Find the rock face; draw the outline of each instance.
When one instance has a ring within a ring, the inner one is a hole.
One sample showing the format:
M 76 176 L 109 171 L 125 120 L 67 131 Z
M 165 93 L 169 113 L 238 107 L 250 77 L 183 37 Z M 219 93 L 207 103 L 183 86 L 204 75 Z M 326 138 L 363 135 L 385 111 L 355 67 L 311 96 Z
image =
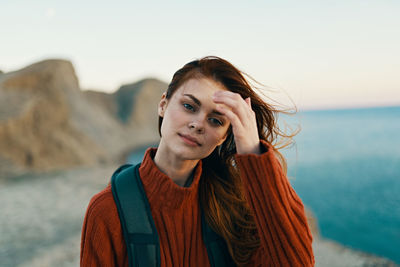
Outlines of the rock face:
M 146 79 L 133 84 L 123 86 L 114 94 L 119 107 L 118 114 L 119 119 L 125 123 L 142 127 L 148 127 L 149 123 L 155 120 L 158 120 L 157 111 L 157 104 L 159 103 L 162 93 L 166 91 L 168 85 L 156 79 Z
M 162 91 L 166 88 L 166 84 L 154 79 L 144 80 L 134 84 L 123 86 L 113 94 L 81 91 L 78 80 L 71 62 L 63 60 L 47 60 L 33 64 L 20 70 L 0 75 L 0 164 L 1 168 L 0 176 L 12 174 L 12 170 L 47 170 L 71 167 L 77 165 L 87 165 L 102 162 L 119 160 L 124 153 L 143 143 L 155 143 L 158 139 L 158 132 L 154 130 L 157 124 L 156 111 Z
M 151 78 L 145 79 L 135 83 L 121 86 L 115 93 L 109 94 L 92 91 L 88 91 L 84 92 L 89 101 L 93 104 L 100 107 L 104 110 L 118 122 L 127 136 L 123 139 L 118 140 L 120 144 L 114 144 L 118 147 L 117 152 L 123 151 L 122 156 L 132 150 L 133 147 L 145 144 L 153 144 L 159 140 L 158 127 L 158 121 L 157 108 L 162 94 L 167 88 L 167 84 L 156 79 Z
M 94 142 L 75 127 L 74 127 L 70 118 L 71 114 L 71 106 L 69 102 L 74 96 L 79 94 L 79 87 L 77 78 L 70 62 L 59 60 L 46 60 L 32 65 L 19 71 L 3 74 L 0 78 L 0 155 L 21 167 L 44 170 L 81 164 L 89 164 L 104 156 L 104 152 Z

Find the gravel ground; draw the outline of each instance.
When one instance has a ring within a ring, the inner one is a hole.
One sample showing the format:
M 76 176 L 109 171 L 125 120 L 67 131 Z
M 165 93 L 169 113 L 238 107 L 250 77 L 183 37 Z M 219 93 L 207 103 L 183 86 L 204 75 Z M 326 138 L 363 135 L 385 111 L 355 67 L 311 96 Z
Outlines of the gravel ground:
M 103 189 L 108 182 L 115 168 L 110 166 L 93 168 L 80 168 L 69 171 L 27 175 L 6 179 L 0 179 L 0 236 L 0 267 L 21 266 L 39 267 L 55 266 L 60 267 L 79 266 L 80 234 L 85 211 L 91 196 Z M 328 240 L 315 238 L 313 245 L 316 261 L 316 266 L 339 267 L 352 266 L 356 267 L 389 266 L 398 266 L 387 260 L 351 250 Z
M 85 211 L 91 196 L 102 189 L 106 184 L 114 169 L 113 167 L 105 167 L 101 168 L 84 168 L 61 172 L 56 172 L 39 175 L 27 175 L 0 181 L 0 225 L 0 266 L 78 266 L 79 254 L 80 233 Z

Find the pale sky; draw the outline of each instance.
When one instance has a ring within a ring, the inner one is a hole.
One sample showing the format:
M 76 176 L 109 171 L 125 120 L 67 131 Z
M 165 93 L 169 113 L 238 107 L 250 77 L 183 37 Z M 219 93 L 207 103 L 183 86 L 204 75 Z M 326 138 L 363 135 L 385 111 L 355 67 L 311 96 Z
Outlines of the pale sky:
M 134 82 L 145 77 L 155 77 L 169 83 L 174 72 L 190 60 L 208 55 L 215 55 L 225 58 L 260 82 L 278 91 L 270 96 L 284 104 L 290 105 L 289 98 L 300 108 L 321 108 L 400 105 L 400 0 L 296 1 L 159 1 L 30 1 L 14 0 L 0 2 L 0 70 L 5 72 L 19 69 L 32 63 L 49 58 L 59 58 L 72 60 L 82 88 L 111 92 L 116 90 L 123 84 Z

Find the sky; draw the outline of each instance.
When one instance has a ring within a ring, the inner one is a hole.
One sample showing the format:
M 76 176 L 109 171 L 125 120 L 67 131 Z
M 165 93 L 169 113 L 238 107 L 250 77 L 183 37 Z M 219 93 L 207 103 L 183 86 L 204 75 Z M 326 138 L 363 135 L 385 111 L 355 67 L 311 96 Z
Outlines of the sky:
M 121 85 L 134 82 L 147 77 L 155 77 L 168 83 L 175 71 L 191 60 L 209 55 L 215 55 L 226 59 L 271 90 L 265 91 L 269 97 L 286 106 L 296 106 L 300 109 L 340 108 L 400 105 L 400 0 L 322 1 L 236 1 L 120 1 L 75 1 L 37 1 L 0 1 L 0 69 L 4 72 L 14 71 L 36 62 L 51 58 L 67 59 L 73 63 L 81 88 L 109 92 L 117 90 Z

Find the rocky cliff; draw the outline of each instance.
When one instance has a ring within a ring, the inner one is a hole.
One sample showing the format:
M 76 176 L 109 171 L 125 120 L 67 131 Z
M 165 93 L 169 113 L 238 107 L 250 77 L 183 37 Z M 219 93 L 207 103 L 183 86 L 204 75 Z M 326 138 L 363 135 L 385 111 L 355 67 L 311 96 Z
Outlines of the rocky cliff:
M 78 128 L 74 126 L 72 117 L 73 98 L 80 94 L 77 78 L 70 62 L 59 60 L 48 60 L 34 64 L 19 71 L 3 74 L 0 78 L 0 150 L 1 156 L 18 166 L 33 169 L 47 170 L 53 168 L 66 167 L 78 164 L 89 164 L 104 156 L 104 151 Z
M 158 140 L 156 111 L 158 102 L 162 92 L 166 87 L 166 83 L 153 79 L 143 80 L 137 83 L 123 86 L 113 94 L 81 91 L 78 79 L 70 61 L 54 59 L 36 63 L 17 71 L 0 74 L 0 176 L 11 175 L 17 170 L 22 172 L 26 170 L 47 170 L 65 168 L 78 165 L 87 165 L 103 162 L 118 160 L 128 151 L 144 143 L 153 143 Z
M 108 94 L 94 91 L 84 91 L 85 94 L 90 103 L 106 111 L 122 128 L 125 135 L 124 139 L 115 139 L 119 142 L 113 145 L 116 149 L 117 154 L 123 157 L 135 147 L 149 144 L 153 144 L 157 142 L 159 138 L 158 129 L 158 122 L 157 107 L 162 94 L 167 88 L 167 84 L 159 80 L 153 78 L 149 78 L 134 83 L 121 86 L 117 91 L 112 94 Z

